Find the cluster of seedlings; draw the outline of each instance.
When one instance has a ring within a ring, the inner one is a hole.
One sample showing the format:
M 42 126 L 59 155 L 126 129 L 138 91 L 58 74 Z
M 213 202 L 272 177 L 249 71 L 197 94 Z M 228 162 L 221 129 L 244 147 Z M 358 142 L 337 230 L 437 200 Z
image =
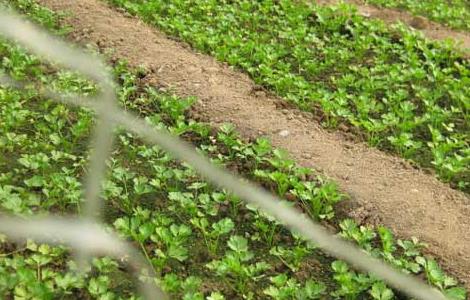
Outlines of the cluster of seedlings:
M 452 28 L 464 31 L 470 31 L 470 3 L 465 0 L 449 0 L 445 1 L 435 0 L 423 0 L 419 1 L 411 0 L 363 0 L 361 1 L 367 4 L 372 4 L 381 7 L 400 9 L 408 11 L 416 15 L 427 17 L 431 20 L 444 24 Z
M 168 33 L 185 41 L 194 47 L 247 72 L 254 81 L 304 109 L 320 115 L 326 127 L 337 127 L 341 122 L 373 146 L 396 153 L 426 168 L 434 169 L 441 180 L 452 183 L 456 187 L 468 191 L 470 179 L 469 121 L 470 77 L 470 62 L 447 45 L 428 42 L 416 33 L 400 25 L 389 27 L 379 20 L 371 20 L 356 14 L 354 6 L 343 5 L 324 7 L 315 5 L 308 1 L 247 1 L 205 1 L 169 1 L 159 0 L 145 1 L 109 0 L 113 4 L 118 5 Z

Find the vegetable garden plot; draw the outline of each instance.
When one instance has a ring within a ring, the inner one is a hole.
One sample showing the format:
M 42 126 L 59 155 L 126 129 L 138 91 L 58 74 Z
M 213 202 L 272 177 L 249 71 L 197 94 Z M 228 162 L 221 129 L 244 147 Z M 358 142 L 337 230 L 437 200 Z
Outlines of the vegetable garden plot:
M 68 12 L 64 21 L 74 27 L 70 37 L 75 41 L 97 44 L 103 53 L 112 53 L 113 60 L 123 58 L 135 67 L 146 66 L 144 81 L 182 96 L 195 95 L 200 99 L 196 102 L 197 114 L 190 112 L 199 120 L 209 120 L 213 125 L 225 121 L 234 123 L 244 138 L 260 134 L 269 136 L 277 147 L 285 148 L 303 166 L 318 166 L 326 174 L 333 177 L 344 191 L 351 191 L 352 201 L 345 202 L 348 215 L 362 222 L 388 225 L 401 239 L 416 236 L 430 244 L 426 252 L 438 258 L 445 268 L 464 282 L 468 282 L 467 272 L 470 260 L 466 252 L 469 229 L 467 198 L 465 194 L 452 190 L 429 175 L 409 167 L 401 160 L 362 145 L 346 141 L 336 134 L 326 132 L 308 118 L 298 118 L 298 111 L 275 108 L 282 102 L 271 95 L 260 96 L 257 87 L 243 74 L 216 62 L 210 57 L 196 53 L 183 44 L 165 38 L 161 33 L 144 24 L 138 19 L 114 10 L 103 2 L 85 0 L 78 4 L 73 1 L 52 1 L 40 1 L 58 11 L 64 10 Z M 287 128 L 290 133 L 286 138 L 277 133 Z M 303 154 L 311 155 L 307 160 Z
M 23 58 L 33 58 L 31 59 L 19 60 L 19 61 L 28 63 L 25 65 L 18 65 L 14 64 L 6 67 L 7 71 L 11 72 L 16 77 L 34 79 L 37 75 L 41 81 L 45 79 L 47 83 L 54 82 L 58 83 L 62 82 L 66 88 L 72 88 L 72 91 L 78 92 L 76 91 L 85 92 L 80 87 L 81 83 L 85 86 L 85 90 L 93 91 L 96 87 L 91 86 L 78 78 L 73 74 L 60 74 L 59 79 L 54 78 L 55 74 L 50 79 L 47 74 L 42 73 L 44 70 L 33 57 L 23 56 Z M 31 288 L 32 292 L 36 292 L 40 295 L 49 297 L 51 292 L 50 290 L 51 286 L 54 287 L 54 282 L 48 281 L 44 286 L 39 283 L 46 279 L 50 279 L 50 276 L 55 279 L 51 270 L 47 268 L 41 268 L 51 262 L 51 258 L 60 255 L 60 251 L 52 251 L 46 246 L 36 247 L 33 243 L 29 243 L 27 248 L 20 251 L 38 251 L 38 254 L 32 255 L 31 260 L 26 260 L 26 264 L 32 263 L 33 265 L 36 264 L 39 284 L 34 284 L 27 281 L 29 285 L 25 287 L 21 287 L 17 290 L 15 286 L 15 291 L 23 295 Z M 40 174 L 33 176 L 32 180 L 24 183 L 29 187 L 42 188 L 47 182 L 41 176 L 48 176 L 50 173 L 43 172 L 56 163 L 60 162 L 64 159 L 76 160 L 72 156 L 59 153 L 53 151 L 52 160 L 50 159 L 42 153 L 35 153 L 35 155 L 27 155 L 18 159 L 18 163 L 22 164 L 29 172 L 33 172 L 37 171 Z M 118 114 L 113 108 L 108 106 L 106 109 L 108 113 L 113 114 L 113 121 L 132 127 L 134 131 L 142 133 L 148 138 L 156 140 L 160 140 L 155 131 L 148 129 L 148 125 L 147 125 L 141 121 L 129 119 L 130 118 L 123 113 L 120 117 Z M 52 128 L 53 132 L 67 133 L 67 129 L 59 126 L 64 126 L 62 122 L 56 122 L 61 120 L 60 117 L 70 117 L 67 121 L 76 121 L 76 115 L 73 114 L 78 112 L 71 111 L 72 115 L 69 115 L 67 109 L 60 105 L 55 107 L 54 112 L 51 117 L 46 111 L 42 114 L 46 123 L 52 123 L 49 125 L 58 125 L 60 128 L 54 127 Z M 94 296 L 102 296 L 108 298 L 113 296 L 112 292 L 108 291 L 109 277 L 105 275 L 103 275 L 94 280 L 90 280 L 88 287 L 88 291 Z M 251 256 L 247 251 L 246 246 L 247 242 L 245 237 L 233 236 L 228 241 L 228 246 L 234 253 L 230 252 L 232 260 L 234 256 L 241 255 L 242 261 Z M 278 152 L 274 151 L 273 154 L 273 158 L 267 159 L 275 168 L 287 168 L 290 172 L 293 164 L 287 160 Z M 205 132 L 204 128 L 193 123 L 186 124 L 185 122 L 176 122 L 175 127 L 176 133 L 187 133 L 190 128 L 196 131 L 196 132 L 204 137 Z M 69 276 L 65 280 L 55 283 L 61 291 L 65 287 L 75 289 L 82 287 L 83 283 L 84 282 L 79 279 Z M 141 196 L 151 191 L 151 186 L 156 187 L 157 183 L 147 184 L 145 178 L 141 178 L 137 183 L 134 179 L 134 189 L 137 194 Z M 159 108 L 163 111 L 170 108 L 169 117 L 180 119 L 178 115 L 178 109 L 180 112 L 182 108 L 179 103 L 168 104 L 171 99 L 163 99 L 163 106 Z M 97 261 L 94 265 L 100 272 L 111 273 L 115 270 L 116 264 L 114 264 L 108 260 L 103 261 Z M 229 127 L 221 129 L 222 134 L 217 137 L 228 146 L 232 146 L 233 148 L 234 137 Z M 140 147 L 140 150 L 137 154 L 142 157 L 147 159 L 156 155 L 154 158 L 159 158 L 161 154 L 158 148 L 147 149 L 144 147 Z M 142 244 L 148 236 L 149 230 L 151 235 L 153 229 L 152 225 L 144 224 L 142 227 L 138 226 L 139 230 L 137 241 Z M 28 208 L 36 207 L 36 211 L 41 203 L 35 200 L 39 200 L 34 196 L 34 191 L 28 198 L 31 202 L 26 202 L 24 207 L 19 207 L 20 211 L 16 212 L 29 213 Z M 387 290 L 380 282 L 376 282 L 376 279 L 371 278 L 371 283 L 374 283 L 371 294 L 374 298 L 374 294 L 385 292 L 390 295 L 390 290 Z M 313 283 L 309 283 L 305 292 L 315 298 L 317 293 L 321 293 L 323 289 L 320 285 Z M 53 203 L 48 203 L 53 206 L 56 204 L 62 205 L 60 209 L 73 209 L 76 205 L 79 209 L 80 205 L 80 200 L 71 202 L 72 206 L 70 208 L 67 202 L 63 203 Z M 20 125 L 24 122 L 30 122 L 31 119 L 19 118 L 10 118 L 11 124 L 6 124 L 13 127 Z M 267 148 L 266 142 L 258 141 L 258 146 L 253 148 L 255 151 L 249 151 L 244 154 L 249 155 L 254 153 L 259 155 L 260 154 L 255 152 L 258 148 L 265 152 Z M 10 194 L 5 194 L 5 199 L 9 199 L 22 192 L 27 193 L 27 191 L 25 190 L 10 188 L 9 190 Z M 183 253 L 170 246 L 169 251 L 170 257 L 183 259 Z M 20 275 L 23 274 L 27 277 L 20 276 L 16 279 L 22 280 L 27 279 L 34 279 L 34 275 L 26 269 L 21 269 Z M 345 267 L 344 263 L 337 262 L 333 264 L 333 269 L 337 269 L 341 273 L 345 272 L 349 273 L 349 270 Z M 130 176 L 121 170 L 117 174 L 117 180 L 127 180 L 131 178 L 137 178 L 134 176 Z M 86 102 L 86 100 L 80 100 L 84 103 L 100 112 L 105 111 L 100 105 L 92 102 Z M 79 125 L 83 131 L 68 133 L 73 135 L 78 133 L 78 138 L 86 136 L 86 131 L 87 123 Z M 180 227 L 182 231 L 170 226 L 171 230 L 171 233 L 176 234 L 181 237 L 185 236 L 184 232 L 188 233 L 188 230 Z M 354 225 L 350 223 L 344 223 L 342 226 L 346 231 L 352 233 L 358 230 Z M 33 104 L 35 100 L 41 100 L 38 94 L 35 94 L 35 90 L 29 90 L 29 92 L 25 95 L 32 96 L 30 99 Z M 158 122 L 156 125 L 163 126 L 159 122 L 162 115 L 151 115 L 148 121 L 152 123 Z M 133 211 L 140 215 L 144 220 L 148 217 L 148 213 L 144 210 L 135 208 Z M 197 191 L 205 187 L 204 184 L 196 182 L 188 187 Z M 132 136 L 126 135 L 129 137 L 121 136 L 121 141 L 123 145 L 128 146 L 135 143 L 130 143 L 128 138 L 132 138 Z M 124 201 L 119 208 L 125 211 L 130 208 L 129 205 L 133 205 L 136 203 Z M 271 213 L 283 215 L 285 217 L 289 217 L 289 209 L 284 206 L 283 213 L 272 210 Z M 192 279 L 186 281 L 183 285 L 193 290 L 196 281 Z M 118 228 L 120 223 L 122 225 L 135 224 L 139 224 L 139 220 L 127 222 L 123 221 L 114 223 Z M 230 222 L 222 220 L 224 224 L 219 225 L 223 232 L 227 231 L 226 229 L 231 227 Z M 35 150 L 39 147 L 47 146 L 48 145 L 35 142 L 33 141 L 30 146 Z M 160 233 L 164 234 L 166 232 L 162 226 L 162 231 L 156 230 L 157 235 L 155 238 L 161 237 L 164 241 L 169 242 Z M 421 262 L 426 262 L 426 269 L 433 265 L 435 270 L 435 264 L 431 263 L 431 261 L 424 259 L 420 259 Z M 38 133 L 48 135 L 47 131 L 48 127 L 43 125 L 38 127 L 42 129 Z M 234 179 L 229 177 L 225 184 L 232 187 L 239 185 L 232 183 Z M 136 105 L 135 109 L 144 109 L 145 107 L 138 105 L 135 102 L 126 104 L 132 109 L 132 105 Z M 3 177 L 3 180 L 11 180 L 16 171 L 14 170 L 13 174 L 7 174 Z M 390 241 L 390 234 L 383 228 L 382 233 L 385 238 Z M 194 172 L 190 167 L 185 173 L 192 178 L 194 177 Z M 306 169 L 298 169 L 299 175 L 305 175 L 309 173 Z M 46 199 L 49 199 L 49 189 L 41 189 L 41 193 L 45 193 Z M 324 247 L 330 247 L 327 239 L 321 242 L 320 245 Z M 77 167 L 82 170 L 84 166 L 79 164 L 86 160 L 81 158 L 76 166 Z M 259 268 L 263 269 L 268 266 L 261 264 L 256 264 L 255 272 Z M 130 86 L 129 89 L 124 89 L 123 93 L 133 92 L 134 86 Z M 44 107 L 42 109 L 48 110 L 51 104 L 50 102 L 46 102 Z M 55 143 L 56 147 L 60 145 L 62 141 L 59 136 Z M 262 170 L 258 170 L 255 175 L 263 177 L 264 176 Z M 9 232 L 15 232 L 15 228 L 11 227 L 3 229 Z M 191 160 L 200 169 L 204 164 L 197 164 L 198 160 Z M 455 294 L 458 289 L 452 288 L 446 292 Z M 418 296 L 420 292 L 424 293 L 419 297 L 425 297 L 426 290 L 423 290 L 415 294 Z M 17 49 L 6 46 L 6 51 L 15 51 Z M 284 191 L 285 186 L 281 189 L 283 185 L 279 184 L 278 190 L 279 192 Z M 327 214 L 325 215 L 319 214 L 318 217 L 327 218 L 332 217 Z M 180 151 L 175 153 L 183 156 L 190 155 Z M 22 110 L 23 116 L 28 116 L 28 110 Z M 43 47 L 43 45 L 48 45 L 51 43 L 38 43 L 39 47 Z M 162 145 L 166 145 L 165 147 L 172 143 L 170 139 Z M 177 179 L 180 179 L 182 174 L 180 172 L 176 172 L 177 176 Z M 8 117 L 11 113 L 15 114 L 7 109 L 5 112 Z M 324 187 L 334 193 L 334 189 L 329 188 L 326 184 Z M 126 80 L 126 74 L 121 74 L 121 79 Z M 139 197 L 139 200 L 143 201 L 142 205 L 145 205 L 145 199 Z M 258 204 L 262 206 L 264 205 L 260 197 Z M 322 236 L 321 232 L 317 232 L 318 235 L 314 239 L 318 238 Z M 220 173 L 218 179 L 224 178 L 224 174 Z M 293 224 L 297 222 L 292 219 L 287 222 Z M 87 117 L 84 122 L 90 122 L 91 118 Z M 53 87 L 60 90 L 61 84 Z M 344 243 L 340 248 L 349 248 Z M 229 158 L 232 150 L 230 147 L 228 150 Z M 356 254 L 356 258 L 363 256 L 357 252 Z M 338 291 L 339 295 L 348 291 Z M 213 293 L 210 297 L 220 297 Z M 138 100 L 145 101 L 145 99 L 140 98 L 132 100 Z M 177 199 L 182 197 L 174 197 L 170 196 L 170 200 L 173 198 Z M 152 95 L 152 91 L 151 89 L 146 91 Z M 142 246 L 143 252 L 146 252 L 146 248 Z M 6 266 L 11 267 L 10 263 L 8 261 Z M 206 173 L 207 177 L 211 177 L 210 173 Z M 217 230 L 219 226 L 215 226 L 213 230 Z M 296 228 L 302 232 L 301 226 Z M 352 248 L 347 251 L 354 253 Z M 27 147 L 23 150 L 30 150 L 32 149 Z M 239 150 L 238 147 L 234 147 L 233 150 Z M 327 190 L 321 194 L 324 197 Z M 21 197 L 16 197 L 16 199 L 21 201 Z M 254 213 L 260 213 L 255 208 Z M 161 225 L 168 225 L 170 224 L 165 222 Z M 275 280 L 278 281 L 283 279 L 281 277 Z M 163 157 L 163 161 L 167 161 L 167 158 Z M 18 175 L 25 175 L 20 171 Z M 67 182 L 71 181 L 73 184 L 73 179 L 69 179 Z M 250 192 L 258 193 L 253 189 Z M 290 281 L 290 285 L 294 284 L 295 282 Z M 367 231 L 367 229 L 361 229 L 360 231 Z M 16 146 L 15 141 L 14 143 L 10 146 Z M 151 264 L 157 264 L 156 262 L 152 261 Z M 213 261 L 216 266 L 218 261 Z M 217 158 L 221 159 L 220 155 L 217 155 Z M 62 172 L 65 172 L 64 168 L 62 166 Z M 262 196 L 269 198 L 267 194 Z M 235 196 L 235 204 L 238 202 Z M 4 224 L 12 224 L 4 221 Z M 336 250 L 334 252 L 338 251 L 338 246 L 336 246 Z M 436 297 L 437 295 L 431 296 L 431 293 L 429 297 Z M 127 186 L 124 184 L 127 193 Z M 145 110 L 140 112 L 145 114 Z M 183 130 L 183 132 L 178 132 L 178 130 Z M 204 197 L 200 200 L 204 202 Z M 183 200 L 183 204 L 188 202 Z M 20 263 L 20 267 L 25 266 Z M 448 285 L 450 281 L 446 279 Z M 59 196 L 58 200 L 63 199 Z M 54 49 L 59 49 L 58 47 L 54 47 Z M 38 141 L 41 141 L 40 135 Z M 211 150 L 202 148 L 202 150 Z M 210 169 L 214 172 L 216 169 Z M 278 178 L 277 174 L 276 176 L 272 178 Z M 299 218 L 294 216 L 295 220 Z M 357 292 L 364 292 L 366 292 L 362 290 Z M 9 20 L 9 22 L 13 22 L 13 20 Z M 71 98 L 63 98 L 66 100 Z M 41 118 L 41 114 L 37 116 Z M 78 121 L 82 121 L 79 117 Z M 128 158 L 133 156 L 125 156 Z M 77 184 L 75 184 L 75 188 L 77 188 Z M 112 192 L 116 192 L 115 188 Z M 251 196 L 247 196 L 249 200 Z M 311 208 L 307 207 L 307 211 Z M 24 211 L 20 210 L 22 209 L 27 209 Z M 316 213 L 315 209 L 312 213 Z M 16 255 L 12 253 L 8 255 Z M 380 269 L 376 269 L 376 271 L 380 271 Z M 11 280 L 8 284 L 12 284 Z M 3 24 L 6 26 L 7 22 Z M 7 147 L 6 150 L 11 149 Z M 331 199 L 334 200 L 335 196 Z M 16 103 L 22 105 L 22 103 Z M 166 141 L 164 139 L 160 141 Z M 270 173 L 264 173 L 268 175 Z M 300 225 L 302 223 L 296 223 Z M 52 256 L 48 256 L 52 253 Z M 13 287 L 15 284 L 13 281 Z M 51 138 L 50 134 L 48 137 Z M 154 90 L 153 95 L 155 95 Z M 87 111 L 85 111 L 86 116 Z M 197 156 L 192 157 L 197 158 Z
M 179 37 L 194 47 L 247 72 L 256 82 L 295 104 L 302 109 L 321 114 L 324 126 L 335 127 L 344 122 L 349 125 L 372 146 L 391 151 L 424 167 L 435 169 L 441 180 L 453 183 L 455 187 L 466 190 L 470 180 L 468 136 L 468 104 L 470 100 L 469 79 L 469 61 L 442 44 L 430 43 L 409 30 L 399 26 L 389 29 L 379 20 L 368 20 L 356 14 L 352 6 L 321 7 L 296 1 L 262 1 L 258 2 L 242 1 L 221 4 L 217 2 L 158 1 L 139 2 L 122 0 L 111 1 L 170 34 Z

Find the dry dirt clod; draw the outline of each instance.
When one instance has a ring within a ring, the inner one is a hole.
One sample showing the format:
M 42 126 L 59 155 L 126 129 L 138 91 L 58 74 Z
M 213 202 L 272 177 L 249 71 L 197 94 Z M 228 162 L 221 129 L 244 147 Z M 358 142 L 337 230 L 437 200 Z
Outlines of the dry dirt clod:
M 261 97 L 259 98 L 266 97 L 266 93 L 263 91 L 256 91 L 255 93 L 256 97 Z
M 338 127 L 339 130 L 344 132 L 348 132 L 349 131 L 349 127 L 348 126 L 344 124 L 340 124 Z
M 420 16 L 416 16 L 410 21 L 410 25 L 414 28 L 422 30 L 427 28 L 428 26 L 428 22 L 426 18 Z

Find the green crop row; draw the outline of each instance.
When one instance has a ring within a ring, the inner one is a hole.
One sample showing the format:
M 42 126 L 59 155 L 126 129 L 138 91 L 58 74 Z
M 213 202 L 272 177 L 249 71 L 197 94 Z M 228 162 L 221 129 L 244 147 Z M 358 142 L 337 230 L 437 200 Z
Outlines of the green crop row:
M 427 168 L 434 168 L 440 178 L 468 191 L 470 179 L 469 115 L 470 101 L 470 62 L 454 52 L 450 46 L 428 42 L 416 34 L 400 26 L 394 26 L 391 30 L 378 20 L 368 20 L 356 14 L 351 6 L 322 7 L 291 0 L 235 1 L 209 1 L 159 0 L 145 1 L 111 0 L 114 4 L 119 5 L 172 35 L 179 37 L 193 46 L 247 72 L 255 81 L 302 108 L 321 115 L 324 125 L 334 127 L 340 122 L 348 123 L 373 146 L 392 151 Z
M 429 18 L 429 19 L 446 25 L 452 28 L 461 30 L 470 31 L 470 2 L 463 0 L 448 0 L 444 1 L 440 0 L 362 0 L 366 3 L 388 8 L 395 8 L 407 10 L 416 15 L 420 15 Z
M 106 224 L 141 250 L 159 276 L 154 280 L 176 299 L 395 299 L 404 297 L 373 276 L 356 272 L 346 264 L 327 256 L 318 249 L 284 228 L 269 216 L 245 204 L 237 197 L 206 182 L 187 164 L 178 162 L 158 147 L 145 144 L 137 137 L 120 129 L 116 132 L 118 137 L 112 157 L 108 160 L 109 172 L 103 186 L 102 196 L 105 202 L 104 217 Z M 85 109 L 70 108 L 40 96 L 34 86 L 46 84 L 59 91 L 93 95 L 97 86 L 71 72 L 61 71 L 44 63 L 11 43 L 0 41 L 0 71 L 33 84 L 24 92 L 0 86 L 0 211 L 25 216 L 53 213 L 78 214 L 83 204 L 81 179 L 86 172 L 90 131 L 94 123 L 93 114 Z M 243 141 L 229 123 L 215 130 L 206 124 L 191 120 L 189 108 L 195 99 L 183 99 L 163 93 L 144 84 L 145 71 L 130 72 L 124 63 L 117 63 L 113 68 L 121 107 L 134 112 L 158 128 L 164 128 L 190 142 L 214 162 L 257 182 L 315 219 L 334 226 L 340 235 L 352 241 L 376 257 L 381 258 L 407 273 L 420 274 L 431 284 L 446 292 L 450 299 L 465 300 L 466 291 L 456 286 L 457 282 L 442 271 L 434 259 L 421 255 L 424 245 L 416 240 L 396 240 L 386 227 L 359 226 L 351 220 L 337 220 L 334 215 L 334 205 L 345 198 L 337 189 L 335 184 L 321 177 L 313 170 L 297 166 L 283 151 L 272 148 L 266 139 Z M 10 242 L 6 236 L 0 236 L 0 297 L 10 299 L 139 299 L 134 285 L 119 261 L 108 257 L 94 258 L 89 268 L 80 273 L 67 247 L 53 247 L 30 240 L 23 245 Z M 27 0 L 8 1 L 40 22 L 46 16 L 54 20 L 55 14 Z M 61 32 L 55 21 L 48 26 Z

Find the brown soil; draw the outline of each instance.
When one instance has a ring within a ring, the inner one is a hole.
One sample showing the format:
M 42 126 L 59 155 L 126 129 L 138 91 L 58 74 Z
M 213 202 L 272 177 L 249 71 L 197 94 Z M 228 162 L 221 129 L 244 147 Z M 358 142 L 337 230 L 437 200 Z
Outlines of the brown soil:
M 428 38 L 434 40 L 446 40 L 448 39 L 456 41 L 458 47 L 466 57 L 470 57 L 470 33 L 453 30 L 439 23 L 433 22 L 422 16 L 415 16 L 408 12 L 401 10 L 384 8 L 380 8 L 372 5 L 365 5 L 363 1 L 359 0 L 347 0 L 344 2 L 355 4 L 358 10 L 358 13 L 366 17 L 375 18 L 380 19 L 389 24 L 401 22 L 423 33 Z M 324 5 L 332 5 L 341 1 L 335 0 L 317 0 L 317 3 Z
M 73 13 L 67 20 L 74 28 L 72 38 L 78 41 L 95 43 L 102 49 L 113 50 L 114 57 L 128 60 L 133 66 L 142 65 L 152 70 L 147 77 L 151 83 L 171 89 L 180 96 L 193 95 L 199 98 L 195 114 L 215 125 L 231 121 L 245 137 L 264 135 L 270 138 L 275 146 L 286 149 L 302 165 L 315 168 L 337 181 L 342 190 L 350 195 L 351 199 L 343 208 L 344 212 L 362 222 L 373 224 L 383 224 L 389 227 L 400 237 L 407 238 L 415 236 L 429 244 L 428 252 L 436 256 L 446 269 L 463 281 L 470 289 L 470 200 L 465 194 L 455 190 L 419 170 L 414 169 L 401 159 L 385 154 L 364 144 L 347 141 L 342 134 L 327 132 L 311 117 L 296 110 L 278 107 L 283 101 L 258 90 L 252 81 L 245 75 L 217 62 L 211 57 L 193 52 L 189 47 L 171 40 L 156 30 L 144 24 L 137 19 L 121 13 L 96 0 L 40 0 L 39 2 L 56 10 L 66 10 Z

